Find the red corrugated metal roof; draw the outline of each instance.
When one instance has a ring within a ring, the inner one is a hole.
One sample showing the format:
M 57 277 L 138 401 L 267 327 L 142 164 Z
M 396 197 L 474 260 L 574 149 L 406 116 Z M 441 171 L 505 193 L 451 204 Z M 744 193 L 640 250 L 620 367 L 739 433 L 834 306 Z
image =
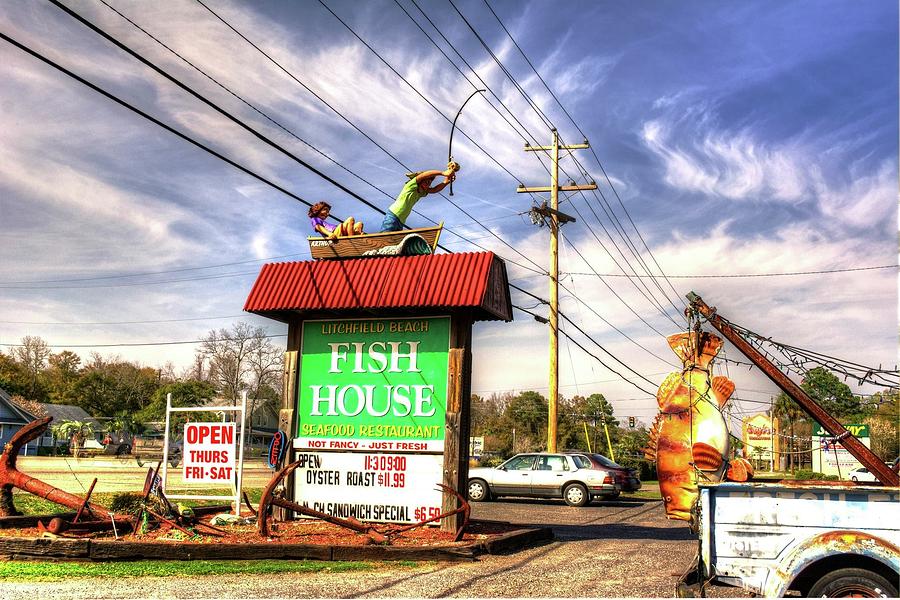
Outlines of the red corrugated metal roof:
M 387 313 L 418 308 L 437 309 L 473 309 L 474 318 L 481 320 L 511 320 L 512 314 L 505 265 L 501 259 L 490 252 L 338 260 L 327 260 L 269 264 L 264 265 L 245 303 L 244 310 L 285 321 L 290 319 L 290 313 L 325 311 L 349 314 L 361 310 Z

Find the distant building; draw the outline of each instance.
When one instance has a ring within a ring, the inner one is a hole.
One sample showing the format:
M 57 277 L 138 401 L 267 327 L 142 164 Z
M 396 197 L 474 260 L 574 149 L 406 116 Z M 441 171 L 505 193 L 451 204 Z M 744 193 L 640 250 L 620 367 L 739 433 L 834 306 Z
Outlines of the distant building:
M 4 446 L 20 428 L 32 421 L 35 417 L 14 403 L 10 395 L 4 390 L 0 388 L 0 449 Z M 22 454 L 29 455 L 36 454 L 40 440 L 36 440 L 26 445 L 21 451 Z
M 40 403 L 19 397 L 14 400 L 6 391 L 0 389 L 0 447 L 9 441 L 16 432 L 24 425 L 34 420 L 50 416 L 53 420 L 44 435 L 24 446 L 20 454 L 29 455 L 37 454 L 39 448 L 51 448 L 55 446 L 68 447 L 69 440 L 56 440 L 51 431 L 52 425 L 65 421 L 75 421 L 88 422 L 93 424 L 95 431 L 100 431 L 101 425 L 99 421 L 91 416 L 82 408 L 71 405 Z

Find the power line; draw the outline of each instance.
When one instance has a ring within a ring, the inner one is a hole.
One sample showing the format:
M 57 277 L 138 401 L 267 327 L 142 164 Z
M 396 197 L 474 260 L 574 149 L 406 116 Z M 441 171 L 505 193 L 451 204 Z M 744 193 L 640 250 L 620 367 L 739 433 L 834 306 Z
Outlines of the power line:
M 46 344 L 51 348 L 93 348 L 116 347 L 131 347 L 154 346 L 184 345 L 204 343 L 207 340 L 189 340 L 187 341 L 146 342 L 136 343 L 93 344 Z M 264 338 L 270 339 L 283 337 L 287 338 L 287 334 L 275 334 L 262 336 Z M 24 347 L 23 344 L 0 343 L 0 346 L 11 347 Z
M 263 262 L 273 261 L 286 258 L 291 258 L 304 255 L 301 253 L 295 253 L 293 254 L 283 255 L 271 257 L 241 261 L 237 261 L 212 265 L 189 267 L 115 275 L 97 276 L 77 278 L 38 280 L 12 281 L 6 281 L 0 283 L 0 287 L 8 285 L 46 284 L 53 283 L 73 283 L 145 276 L 150 275 L 168 274 L 233 266 Z
M 156 285 L 185 282 L 204 281 L 210 280 L 245 276 L 258 274 L 258 271 L 247 271 L 243 272 L 199 276 L 186 278 L 136 282 L 124 282 L 100 284 L 88 285 L 53 285 L 49 286 L 35 285 L 0 285 L 0 289 L 39 289 L 43 290 L 64 289 L 92 289 L 145 286 L 148 285 Z
M 248 125 L 227 111 L 185 84 L 92 23 L 56 0 L 48 0 L 53 4 L 90 29 L 156 72 L 177 86 L 219 113 L 261 141 L 275 149 L 370 208 L 383 215 L 385 211 L 294 154 L 282 146 Z M 506 244 L 512 249 L 530 261 L 530 259 L 516 250 L 513 246 Z M 343 220 L 335 217 L 338 222 Z M 531 261 L 535 266 L 540 267 Z
M 310 171 L 352 197 L 378 212 L 384 214 L 383 210 L 304 160 L 245 123 L 227 111 L 176 78 L 94 24 L 56 0 L 48 0 L 53 4 L 65 12 L 73 18 L 131 56 L 195 98 L 231 121 L 264 143 L 282 153 Z
M 653 395 L 653 392 L 649 392 L 620 373 L 608 365 L 601 359 L 582 345 L 565 331 L 560 328 L 561 333 L 584 352 L 593 358 L 607 369 L 621 378 L 621 380 L 627 382 L 645 394 Z M 538 320 L 543 320 L 543 318 L 529 310 L 520 307 L 516 305 L 512 305 L 514 308 L 526 313 Z M 638 373 L 638 376 L 646 380 L 647 379 Z M 633 372 L 637 372 L 628 367 Z M 595 341 L 594 343 L 600 346 Z
M 708 278 L 712 279 L 723 278 L 749 278 L 815 275 L 888 269 L 897 269 L 899 265 L 882 265 L 878 266 L 856 267 L 837 269 L 768 273 L 744 274 L 730 274 L 708 275 L 701 274 L 691 275 L 666 275 L 671 279 L 699 279 Z M 614 277 L 631 277 L 633 276 L 618 274 L 600 274 L 584 272 L 566 272 L 560 275 Z M 652 275 L 637 275 L 634 277 L 655 277 Z
M 34 325 L 70 325 L 74 326 L 97 325 L 120 325 L 143 324 L 152 324 L 180 322 L 216 320 L 240 318 L 244 318 L 248 315 L 245 314 L 241 315 L 232 315 L 208 317 L 179 318 L 173 319 L 149 320 L 127 321 L 103 322 L 92 322 L 88 321 L 82 322 L 45 322 L 23 321 L 0 321 L 0 323 L 5 324 Z
M 544 122 L 546 126 L 547 125 L 554 129 L 552 122 L 547 118 L 545 113 L 543 113 L 528 93 L 524 89 L 510 72 L 503 64 L 496 55 L 490 48 L 481 36 L 474 27 L 469 21 L 455 5 L 452 0 L 450 2 L 456 12 L 469 28 L 478 40 L 494 61 L 500 68 L 502 71 L 513 84 L 529 105 Z M 665 311 L 655 304 L 655 299 L 651 299 L 653 296 L 652 292 L 647 288 L 648 293 L 650 293 L 650 297 L 647 297 L 648 301 L 664 314 L 667 318 L 671 319 Z M 629 266 L 634 271 L 627 259 L 621 251 L 616 242 L 612 238 L 612 237 L 607 230 L 607 234 L 610 238 L 610 240 L 619 251 L 625 261 Z M 654 280 L 654 282 L 658 289 L 662 292 L 664 297 L 671 303 L 671 301 L 665 293 Z M 632 250 L 632 252 L 636 257 L 641 264 L 643 262 L 639 254 Z M 614 215 L 610 215 L 610 219 L 615 227 L 617 220 Z M 630 244 L 629 240 L 624 236 L 620 232 L 620 235 L 626 243 L 626 246 Z M 595 231 L 594 233 L 592 229 L 591 232 L 604 249 L 606 249 L 597 237 Z M 672 304 L 675 308 L 678 313 L 680 309 L 673 304 Z M 601 224 L 598 216 L 594 213 L 595 216 L 600 224 Z M 580 164 L 576 157 L 575 161 L 580 167 Z M 617 265 L 617 263 L 610 253 L 610 256 Z M 589 206 L 593 212 L 592 206 L 588 202 L 588 206 Z M 647 269 L 646 270 L 646 265 L 644 265 L 645 270 L 649 273 L 651 272 Z M 625 273 L 625 269 L 620 266 L 622 269 L 623 273 Z M 632 281 L 632 282 L 637 288 L 637 285 Z M 677 325 L 679 324 L 673 320 Z M 605 227 L 602 228 L 606 231 Z M 541 76 L 538 74 L 539 78 Z M 566 173 L 567 177 L 569 175 Z M 607 250 L 608 254 L 610 252 Z M 642 284 L 644 283 L 640 280 Z M 624 232 L 624 229 L 621 231 Z M 596 197 L 596 191 L 595 194 Z M 605 197 L 604 200 L 605 203 Z
M 656 354 L 632 338 L 607 320 L 592 307 L 583 300 L 577 296 L 573 295 L 573 298 L 588 309 L 604 323 L 631 342 L 652 356 L 658 359 L 664 363 L 674 368 L 680 368 L 680 366 L 674 364 Z M 510 287 L 531 297 L 537 300 L 543 304 L 548 304 L 548 301 L 532 293 L 517 285 L 510 283 Z M 559 285 L 571 294 L 572 292 L 562 284 Z
M 443 117 L 449 121 L 448 117 L 442 113 L 439 109 L 413 86 L 368 43 L 358 34 L 354 30 L 354 29 L 336 14 L 323 0 L 319 0 L 320 4 L 328 10 L 342 25 L 349 30 L 351 34 L 355 37 L 373 53 L 396 75 L 407 84 L 410 88 Z M 513 77 L 505 69 L 496 57 L 490 50 L 471 25 L 460 12 L 460 15 L 473 31 L 488 51 L 500 65 L 514 83 L 516 83 Z M 479 145 L 461 130 L 461 133 L 481 150 L 489 157 L 496 162 L 496 160 Z M 515 179 L 519 179 L 507 170 L 504 168 L 508 174 Z M 635 313 L 645 324 L 650 325 Z M 527 97 L 527 93 L 520 89 L 521 92 Z M 454 8 L 459 12 L 454 5 Z M 659 333 L 658 330 L 653 329 Z
M 123 102 L 113 97 L 109 94 L 100 89 L 96 86 L 94 86 L 82 78 L 79 77 L 68 71 L 63 69 L 51 61 L 49 61 L 40 56 L 21 45 L 16 42 L 15 42 L 6 36 L 4 36 L 4 39 L 6 39 L 12 43 L 13 43 L 24 50 L 25 50 L 48 63 L 55 67 L 60 68 L 64 72 L 73 76 L 78 80 L 87 85 L 88 85 L 94 89 L 103 93 L 107 96 L 119 102 L 127 107 L 132 108 L 131 106 L 126 103 Z M 182 134 L 178 134 L 190 141 L 193 141 L 191 140 Z M 148 117 L 150 116 L 145 114 L 147 113 L 138 113 L 143 115 Z M 158 124 L 164 125 L 159 122 L 159 121 L 153 120 Z M 166 126 L 167 128 L 168 129 L 176 133 L 178 133 L 171 129 Z M 250 172 L 245 169 L 242 168 L 243 171 Z M 194 91 L 193 94 L 199 96 Z M 252 129 L 248 128 L 248 130 L 253 131 Z M 335 182 L 333 182 L 337 185 L 340 185 Z M 104 35 L 104 37 L 110 37 L 105 35 Z M 55 2 L 56 4 L 55 0 L 50 0 Z M 61 8 L 65 9 L 65 6 Z M 82 19 L 78 19 L 82 21 L 84 20 Z M 245 124 L 244 126 L 246 128 L 247 128 Z M 237 164 L 235 163 L 231 162 L 233 163 L 231 164 Z M 261 135 L 259 134 L 254 134 L 257 135 Z M 65 12 L 69 12 L 71 11 L 67 11 Z M 92 27 L 92 29 L 96 29 L 94 28 Z M 151 119 L 152 121 L 152 117 L 150 117 Z M 345 189 L 347 188 L 343 188 L 341 189 Z
M 622 298 L 606 281 L 601 278 L 601 281 L 626 308 L 653 331 L 662 337 L 667 337 L 647 321 L 635 311 L 633 307 Z M 565 235 L 563 238 L 582 260 L 591 267 L 590 263 L 577 248 L 571 242 Z
M 215 17 L 244 41 L 260 53 L 277 67 L 314 96 L 345 121 L 405 169 L 410 171 L 410 168 L 377 142 L 325 100 L 318 94 L 277 61 L 228 22 L 222 17 L 214 11 L 201 0 L 195 0 Z M 539 269 L 540 266 L 513 246 L 498 236 L 491 230 L 483 225 L 460 206 L 451 200 L 446 195 L 441 194 L 442 197 L 474 222 L 479 225 L 506 246 Z M 396 73 L 396 71 L 376 52 L 371 47 L 367 45 L 367 47 Z M 509 262 L 527 270 L 535 270 L 508 259 Z M 495 162 L 498 162 L 481 147 L 476 144 L 481 150 Z M 363 40 L 344 23 L 345 26 L 361 41 L 365 44 Z M 474 246 L 486 250 L 483 246 L 473 243 Z M 462 130 L 461 134 L 471 140 Z M 438 110 L 441 115 L 449 121 L 446 116 Z M 332 12 L 332 13 L 340 22 L 340 18 Z M 501 164 L 500 167 L 509 173 Z M 412 87 L 410 83 L 404 79 L 405 82 Z M 379 208 L 378 212 L 385 214 Z M 413 210 L 419 215 L 418 211 Z M 435 221 L 428 219 L 433 223 Z M 426 102 L 430 102 L 425 98 Z M 419 92 L 413 88 L 417 93 Z
M 90 82 L 55 62 L 18 42 L 4 34 L 0 34 L 4 40 L 14 45 L 29 54 L 62 72 L 111 100 L 132 111 L 159 126 L 213 155 L 258 180 L 278 190 L 288 196 L 303 203 L 308 206 L 313 206 L 310 202 L 289 191 L 283 187 L 257 174 L 209 147 L 178 131 L 168 125 Z M 94 27 L 76 14 L 70 11 L 55 0 L 49 0 L 89 27 L 101 33 L 104 37 L 111 38 Z M 510 260 L 508 261 L 527 270 L 535 270 Z M 254 131 L 247 126 L 242 125 L 249 130 Z M 472 244 L 483 249 L 479 244 Z M 187 88 L 179 82 L 179 86 Z M 200 97 L 196 92 L 192 92 L 196 96 Z M 385 213 L 375 207 L 378 212 Z M 347 189 L 337 184 L 342 189 Z M 340 217 L 335 218 L 340 221 Z
M 535 74 L 584 139 L 588 139 L 586 135 L 535 67 L 526 54 L 488 2 L 484 0 L 486 6 Z M 595 150 L 591 147 L 591 152 L 601 169 L 610 187 L 618 199 L 619 203 L 643 245 L 676 296 L 680 300 L 680 296 L 666 276 L 623 203 L 598 157 Z M 656 282 L 655 278 L 641 257 L 639 252 L 634 247 L 634 254 L 643 265 L 648 274 Z M 611 220 L 614 224 L 618 221 L 610 205 Z M 627 244 L 631 245 L 627 235 L 622 236 Z M 608 205 L 604 195 L 600 192 L 603 202 Z M 580 162 L 575 158 L 576 165 L 581 166 Z M 663 295 L 668 298 L 668 295 L 659 288 Z M 624 226 L 620 232 L 624 234 Z M 586 172 L 583 166 L 582 171 Z
M 256 179 L 274 188 L 288 196 L 308 206 L 313 206 L 310 202 L 291 192 L 279 185 L 257 174 L 202 143 L 184 134 L 134 106 L 106 91 L 55 62 L 22 44 L 0 31 L 0 38 L 15 46 L 21 50 L 74 79 L 98 93 L 148 120 L 184 140 L 203 150 Z

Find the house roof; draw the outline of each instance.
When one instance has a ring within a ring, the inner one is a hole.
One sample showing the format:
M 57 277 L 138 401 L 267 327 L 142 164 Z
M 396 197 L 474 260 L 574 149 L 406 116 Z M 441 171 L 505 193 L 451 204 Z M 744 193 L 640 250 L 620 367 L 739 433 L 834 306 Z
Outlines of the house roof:
M 35 419 L 36 416 L 12 399 L 11 395 L 1 388 L 0 389 L 0 404 L 7 408 L 8 412 L 17 417 L 20 418 L 22 423 L 27 423 Z M 4 411 L 0 410 L 1 415 Z
M 54 404 L 46 403 L 41 403 L 40 405 L 46 416 L 52 416 L 54 424 L 64 421 L 88 421 L 94 423 L 99 422 L 83 409 L 77 406 L 71 405 Z
M 422 309 L 471 312 L 475 320 L 512 320 L 512 309 L 505 263 L 492 252 L 483 252 L 295 262 L 265 264 L 262 269 L 245 303 L 244 310 L 286 322 L 293 320 L 299 314 L 306 316 L 358 316 L 361 310 L 376 316 L 394 316 L 421 313 Z

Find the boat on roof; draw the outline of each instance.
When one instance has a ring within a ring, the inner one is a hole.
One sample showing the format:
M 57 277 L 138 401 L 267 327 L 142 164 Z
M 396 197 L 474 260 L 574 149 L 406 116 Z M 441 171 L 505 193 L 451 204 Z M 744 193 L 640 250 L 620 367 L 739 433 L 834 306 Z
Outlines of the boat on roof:
M 437 246 L 443 225 L 442 221 L 438 226 L 389 232 L 382 232 L 332 238 L 313 236 L 308 238 L 312 258 L 318 260 L 386 256 L 418 255 L 433 254 Z

